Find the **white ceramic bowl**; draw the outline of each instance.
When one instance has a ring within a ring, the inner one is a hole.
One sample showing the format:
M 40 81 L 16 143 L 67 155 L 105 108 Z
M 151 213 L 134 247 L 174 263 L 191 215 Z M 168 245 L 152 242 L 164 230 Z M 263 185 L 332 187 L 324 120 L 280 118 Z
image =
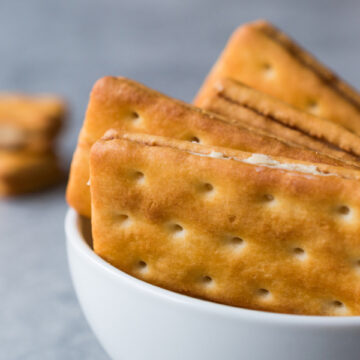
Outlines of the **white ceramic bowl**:
M 132 360 L 298 360 L 360 360 L 360 317 L 331 317 L 301 316 L 269 313 L 232 307 L 209 302 L 185 296 L 156 287 L 129 276 L 110 265 L 97 256 L 85 240 L 78 216 L 73 210 L 69 210 L 66 219 L 67 248 L 71 274 L 80 304 L 90 325 L 104 348 L 113 359 Z

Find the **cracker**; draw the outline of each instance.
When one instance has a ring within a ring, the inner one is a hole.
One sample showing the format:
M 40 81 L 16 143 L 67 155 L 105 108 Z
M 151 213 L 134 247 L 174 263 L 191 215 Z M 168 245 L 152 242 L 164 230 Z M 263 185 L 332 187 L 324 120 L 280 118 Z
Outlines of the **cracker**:
M 12 151 L 0 150 L 0 196 L 4 196 L 17 195 L 25 193 L 37 191 L 55 184 L 64 178 L 59 166 L 58 161 L 55 155 L 51 152 L 44 154 L 34 154 L 33 152 L 25 151 Z
M 221 117 L 188 105 L 180 101 L 172 99 L 131 80 L 123 78 L 105 77 L 97 82 L 92 90 L 84 124 L 79 136 L 78 144 L 72 162 L 67 193 L 67 199 L 70 205 L 82 215 L 90 217 L 91 213 L 90 194 L 87 184 L 89 179 L 89 152 L 92 145 L 97 140 L 108 130 L 112 128 L 124 132 L 139 132 L 176 138 L 182 140 L 199 142 L 205 144 L 223 146 L 253 152 L 275 155 L 282 155 L 290 158 L 348 166 L 338 160 L 279 140 L 259 132 L 244 124 L 233 125 Z
M 271 158 L 233 150 L 144 135 L 127 134 L 122 138 L 113 135 L 96 143 L 91 152 L 92 227 L 95 252 L 120 270 L 138 278 L 170 290 L 224 304 L 275 312 L 316 315 L 360 315 L 359 259 L 360 255 L 360 194 L 359 171 L 280 158 Z
M 268 134 L 301 146 L 324 153 L 336 158 L 358 164 L 360 153 L 360 137 L 347 130 L 343 127 L 295 108 L 273 97 L 249 87 L 239 82 L 227 78 L 223 78 L 214 83 L 212 91 L 207 91 L 207 97 L 202 97 L 198 103 L 200 107 L 224 116 L 228 120 L 235 124 L 247 124 L 263 131 Z
M 282 32 L 266 21 L 256 21 L 239 27 L 231 37 L 223 52 L 215 64 L 195 100 L 195 104 L 201 103 L 214 82 L 221 77 L 227 77 L 232 78 L 282 100 L 300 109 L 339 124 L 360 135 L 360 94 L 352 88 Z
M 57 97 L 46 95 L 31 96 L 15 94 L 0 94 L 0 149 L 5 150 L 29 150 L 38 152 L 42 152 L 50 150 L 54 139 L 60 130 L 64 120 L 66 111 L 64 102 Z

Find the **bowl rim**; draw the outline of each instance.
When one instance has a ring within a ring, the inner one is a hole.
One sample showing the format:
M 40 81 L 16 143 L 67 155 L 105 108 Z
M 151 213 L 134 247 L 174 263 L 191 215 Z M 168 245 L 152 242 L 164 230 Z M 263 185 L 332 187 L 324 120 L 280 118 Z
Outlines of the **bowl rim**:
M 190 307 L 201 312 L 216 314 L 225 317 L 229 317 L 233 319 L 245 319 L 257 321 L 273 323 L 275 322 L 279 325 L 291 325 L 309 327 L 309 326 L 324 327 L 345 327 L 360 326 L 360 316 L 325 316 L 303 315 L 276 313 L 237 307 L 208 301 L 177 293 L 151 284 L 136 278 L 116 268 L 104 260 L 93 251 L 86 242 L 80 232 L 78 224 L 79 215 L 74 209 L 69 208 L 66 214 L 65 221 L 65 231 L 68 245 L 77 250 L 81 256 L 94 266 L 98 267 L 99 271 L 102 271 L 116 280 L 124 282 L 128 285 L 146 293 L 151 296 L 161 298 L 164 300 Z

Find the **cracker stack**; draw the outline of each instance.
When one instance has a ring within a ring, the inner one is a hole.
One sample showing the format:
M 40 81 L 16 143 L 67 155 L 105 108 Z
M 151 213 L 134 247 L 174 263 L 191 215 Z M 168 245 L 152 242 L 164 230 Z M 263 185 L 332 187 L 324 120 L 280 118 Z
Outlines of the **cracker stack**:
M 201 104 L 208 95 L 207 94 L 218 80 L 225 77 L 236 80 L 288 103 L 299 109 L 341 125 L 347 129 L 359 135 L 360 131 L 360 94 L 300 46 L 288 36 L 267 21 L 260 20 L 240 27 L 234 32 L 224 50 L 207 77 L 195 100 L 195 104 Z
M 39 190 L 58 182 L 61 176 L 57 157 L 54 150 L 54 143 L 64 120 L 65 112 L 65 106 L 62 101 L 57 98 L 48 96 L 28 96 L 13 94 L 1 94 L 0 99 L 0 196 L 14 195 Z
M 72 162 L 67 193 L 67 198 L 70 204 L 83 216 L 91 217 L 90 192 L 87 185 L 89 178 L 89 153 L 92 146 L 108 129 L 115 129 L 121 132 L 139 132 L 175 138 L 201 144 L 223 146 L 240 150 L 277 156 L 284 156 L 294 159 L 310 161 L 350 167 L 355 167 L 351 162 L 347 163 L 333 156 L 316 152 L 302 146 L 298 146 L 265 134 L 261 131 L 244 124 L 232 124 L 224 118 L 201 110 L 192 106 L 171 98 L 126 78 L 106 77 L 97 82 L 92 90 L 84 124 L 79 136 L 78 144 Z
M 300 110 L 278 99 L 249 87 L 241 83 L 228 78 L 219 78 L 216 82 L 211 84 L 211 88 L 206 88 L 206 96 L 199 98 L 197 103 L 200 107 L 223 116 L 228 121 L 234 124 L 246 124 L 284 141 L 323 153 L 358 166 L 360 155 L 360 137 L 342 126 Z
M 170 98 L 129 79 L 112 77 L 101 78 L 94 86 L 72 163 L 67 193 L 67 201 L 79 214 L 91 219 L 94 252 L 122 271 L 155 285 L 184 294 L 224 304 L 260 310 L 307 315 L 360 315 L 360 162 L 360 114 L 357 103 L 360 96 L 321 65 L 284 35 L 267 23 L 257 21 L 238 30 L 206 81 L 196 101 L 204 110 Z M 258 64 L 266 64 L 267 75 L 259 74 Z M 318 99 L 311 108 L 305 99 Z

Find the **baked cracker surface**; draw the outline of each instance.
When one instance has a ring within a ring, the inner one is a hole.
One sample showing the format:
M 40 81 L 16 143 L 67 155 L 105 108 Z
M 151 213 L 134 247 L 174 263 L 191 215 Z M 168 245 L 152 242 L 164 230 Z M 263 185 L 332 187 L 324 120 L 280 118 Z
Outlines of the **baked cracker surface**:
M 48 152 L 45 154 L 35 154 L 32 152 L 21 150 L 23 151 L 12 151 L 0 150 L 0 196 L 4 197 L 37 191 L 48 187 L 58 183 L 65 178 L 60 168 L 59 162 L 56 156 L 53 152 Z
M 78 144 L 73 157 L 67 191 L 67 199 L 70 205 L 82 215 L 91 217 L 91 205 L 89 188 L 87 184 L 89 179 L 89 153 L 92 145 L 108 130 L 112 128 L 122 132 L 139 132 L 175 138 L 204 144 L 222 146 L 251 152 L 268 154 L 276 156 L 282 155 L 290 158 L 338 165 L 342 164 L 337 159 L 297 146 L 288 143 L 267 135 L 243 124 L 234 125 L 217 115 L 202 110 L 166 96 L 143 85 L 129 79 L 118 77 L 106 77 L 99 80 L 95 85 L 91 93 L 83 127 L 79 135 Z
M 53 140 L 58 134 L 64 122 L 66 114 L 66 106 L 63 100 L 58 97 L 49 95 L 30 95 L 7 93 L 0 93 L 0 150 L 20 150 L 31 151 L 39 153 L 51 150 L 53 146 Z
M 91 173 L 92 221 L 95 252 L 116 267 L 138 278 L 173 291 L 225 304 L 268 311 L 299 314 L 324 315 L 360 315 L 359 299 L 360 215 L 360 188 L 358 171 L 321 164 L 315 164 L 281 158 L 266 157 L 234 150 L 139 134 L 116 135 L 113 131 L 93 146 L 90 161 Z
M 227 77 L 232 78 L 282 100 L 300 109 L 341 125 L 351 131 L 360 134 L 360 97 L 359 93 L 311 55 L 288 36 L 267 21 L 259 20 L 239 27 L 233 34 L 222 53 L 210 72 L 195 100 L 195 104 L 201 103 L 214 82 L 221 77 Z
M 358 165 L 360 153 L 360 137 L 341 126 L 295 108 L 275 98 L 229 78 L 220 78 L 216 83 L 212 84 L 213 88 L 206 92 L 207 96 L 201 98 L 197 105 L 205 109 L 219 114 L 232 123 L 247 124 L 263 131 L 268 134 L 284 140 L 328 155 Z

